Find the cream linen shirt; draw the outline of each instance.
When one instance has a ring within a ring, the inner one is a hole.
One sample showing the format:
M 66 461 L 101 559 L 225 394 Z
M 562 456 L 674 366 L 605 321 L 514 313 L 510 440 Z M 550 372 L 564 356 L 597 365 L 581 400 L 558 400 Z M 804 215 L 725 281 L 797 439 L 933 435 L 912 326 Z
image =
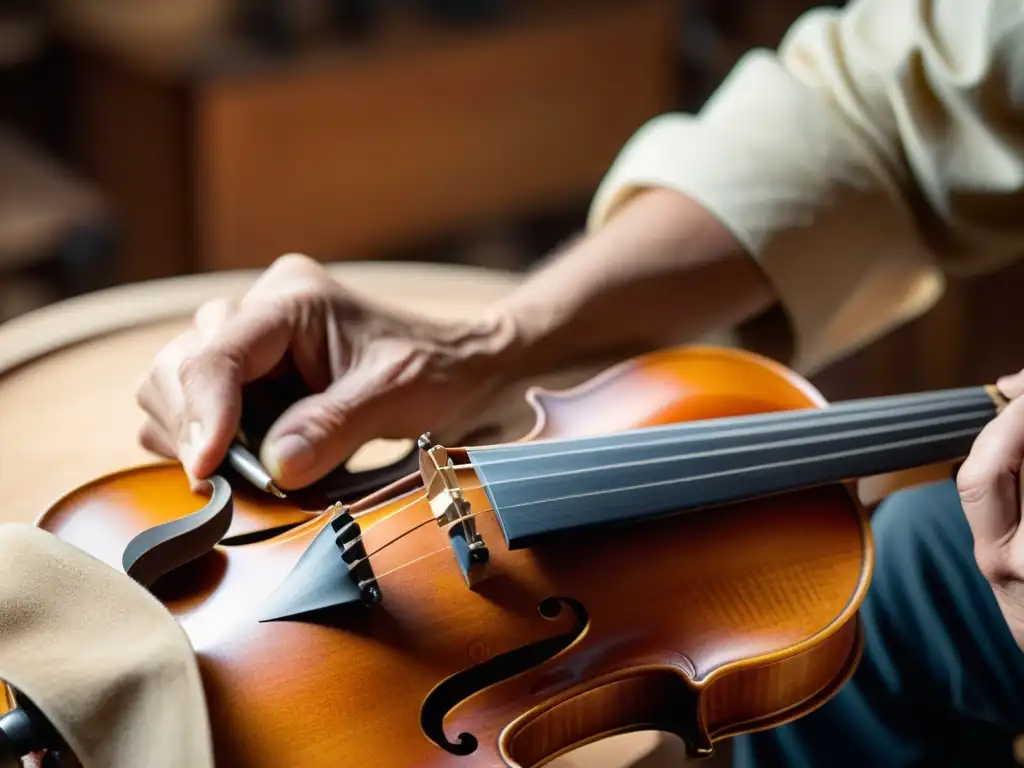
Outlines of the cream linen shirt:
M 627 143 L 597 191 L 589 222 L 596 229 L 640 189 L 665 186 L 690 196 L 720 219 L 759 264 L 774 287 L 793 333 L 793 367 L 808 374 L 855 350 L 929 309 L 942 294 L 947 276 L 966 276 L 999 268 L 1024 253 L 1024 0 L 854 0 L 841 9 L 817 9 L 805 14 L 790 30 L 776 53 L 755 50 L 743 58 L 698 115 L 668 114 L 652 120 Z

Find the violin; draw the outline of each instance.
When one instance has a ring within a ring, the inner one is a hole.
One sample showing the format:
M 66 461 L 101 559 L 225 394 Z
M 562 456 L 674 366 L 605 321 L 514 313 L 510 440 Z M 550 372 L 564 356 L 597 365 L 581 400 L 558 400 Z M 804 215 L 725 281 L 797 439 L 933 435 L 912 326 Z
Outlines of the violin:
M 217 474 L 202 508 L 177 464 L 153 464 L 102 477 L 66 495 L 36 523 L 144 584 L 181 623 L 200 661 L 217 764 L 255 768 L 355 764 L 367 767 L 500 768 L 538 766 L 605 735 L 659 729 L 679 736 L 692 757 L 708 756 L 722 739 L 798 719 L 830 699 L 857 668 L 863 641 L 857 612 L 870 583 L 873 553 L 868 508 L 857 496 L 856 481 L 964 459 L 979 432 L 1005 404 L 994 388 L 984 386 L 829 403 L 809 382 L 780 364 L 741 350 L 695 346 L 669 349 L 625 361 L 573 390 L 528 392 L 537 420 L 532 432 L 511 443 L 470 447 L 438 445 L 428 434 L 420 437 L 409 472 L 359 497 L 326 507 L 258 494 Z

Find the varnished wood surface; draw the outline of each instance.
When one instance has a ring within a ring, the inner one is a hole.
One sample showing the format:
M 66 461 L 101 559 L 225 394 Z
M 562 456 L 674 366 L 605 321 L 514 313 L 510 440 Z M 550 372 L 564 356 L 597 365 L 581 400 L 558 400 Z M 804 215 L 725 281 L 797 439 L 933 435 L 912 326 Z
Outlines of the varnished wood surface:
M 527 550 L 507 551 L 476 474 L 466 467 L 458 472 L 491 553 L 489 576 L 474 592 L 467 589 L 442 532 L 433 522 L 419 488 L 354 508 L 385 599 L 380 607 L 354 616 L 337 616 L 333 627 L 297 622 L 257 622 L 258 611 L 327 519 L 326 515 L 266 542 L 219 548 L 169 578 L 158 591 L 193 640 L 205 678 L 219 762 L 241 766 L 334 765 L 346 759 L 367 766 L 531 766 L 609 733 L 660 727 L 691 739 L 718 738 L 752 726 L 784 721 L 823 701 L 851 673 L 862 642 L 855 614 L 868 583 L 872 550 L 863 512 L 843 487 L 830 487 L 584 536 Z M 755 411 L 822 405 L 819 394 L 787 371 L 737 353 L 662 354 L 622 366 L 571 395 L 535 397 L 544 410 L 543 433 L 551 437 Z M 41 525 L 116 566 L 126 541 L 170 512 L 160 499 L 179 490 L 177 472 L 158 469 L 120 474 L 70 495 L 43 517 Z M 420 708 L 432 691 L 446 680 L 497 656 L 563 633 L 576 637 L 566 650 L 457 703 L 443 724 L 448 740 L 470 732 L 480 743 L 469 757 L 450 755 L 425 738 Z M 539 607 L 552 597 L 575 602 L 586 612 L 586 625 L 578 625 L 567 604 L 556 617 L 542 616 Z M 606 405 L 610 397 L 647 406 L 624 419 Z
M 560 391 L 533 387 L 525 394 L 536 416 L 535 427 L 522 439 L 539 440 L 571 435 L 576 436 L 604 434 L 634 428 L 720 417 L 813 407 L 826 407 L 827 401 L 811 384 L 788 369 L 771 361 L 720 347 L 693 345 L 683 354 L 674 349 L 663 350 L 620 363 L 577 385 Z
M 143 416 L 133 400 L 136 384 L 161 346 L 187 325 L 191 314 L 203 301 L 223 295 L 239 295 L 258 277 L 258 271 L 237 271 L 162 280 L 125 286 L 53 305 L 0 325 L 0 485 L 6 494 L 0 521 L 32 522 L 54 501 L 93 479 L 154 460 L 135 440 Z M 498 271 L 439 265 L 352 262 L 330 266 L 331 273 L 357 290 L 384 298 L 408 309 L 438 316 L 470 316 L 515 287 L 519 277 Z M 681 764 L 678 741 L 650 731 L 618 737 L 579 751 L 556 762 L 557 768 L 672 768 Z M 392 460 L 404 453 L 405 445 L 376 440 L 359 453 L 353 465 L 372 466 Z M 532 413 L 516 392 L 505 415 L 509 439 L 526 433 L 534 422 Z M 173 493 L 184 492 L 181 475 L 169 468 L 165 485 Z M 552 385 L 583 380 L 589 372 L 571 372 L 551 378 Z M 196 497 L 190 504 L 201 505 L 203 499 Z

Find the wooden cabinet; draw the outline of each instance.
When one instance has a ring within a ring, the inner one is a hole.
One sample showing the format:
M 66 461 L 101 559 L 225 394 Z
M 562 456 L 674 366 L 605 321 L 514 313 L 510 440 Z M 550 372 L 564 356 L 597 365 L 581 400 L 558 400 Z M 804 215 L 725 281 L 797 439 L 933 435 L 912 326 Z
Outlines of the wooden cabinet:
M 488 27 L 459 30 L 400 23 L 363 44 L 312 50 L 289 59 L 269 60 L 243 51 L 223 52 L 216 63 L 185 71 L 81 46 L 76 63 L 81 166 L 105 189 L 124 219 L 125 237 L 118 278 L 124 281 L 195 271 L 265 266 L 283 252 L 302 251 L 322 259 L 366 258 L 486 223 L 576 205 L 588 199 L 625 141 L 644 121 L 674 106 L 676 90 L 675 0 L 602 0 L 598 2 L 525 3 L 514 18 Z

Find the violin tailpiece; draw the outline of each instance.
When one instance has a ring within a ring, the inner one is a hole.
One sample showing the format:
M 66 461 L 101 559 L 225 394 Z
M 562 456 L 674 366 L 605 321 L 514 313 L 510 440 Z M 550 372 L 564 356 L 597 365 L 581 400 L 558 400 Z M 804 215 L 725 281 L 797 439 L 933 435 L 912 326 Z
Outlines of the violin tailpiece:
M 361 538 L 361 529 L 346 507 L 340 507 L 339 513 L 322 528 L 285 579 L 263 604 L 259 621 L 295 620 L 312 613 L 349 606 L 371 606 L 381 602 L 382 595 Z

